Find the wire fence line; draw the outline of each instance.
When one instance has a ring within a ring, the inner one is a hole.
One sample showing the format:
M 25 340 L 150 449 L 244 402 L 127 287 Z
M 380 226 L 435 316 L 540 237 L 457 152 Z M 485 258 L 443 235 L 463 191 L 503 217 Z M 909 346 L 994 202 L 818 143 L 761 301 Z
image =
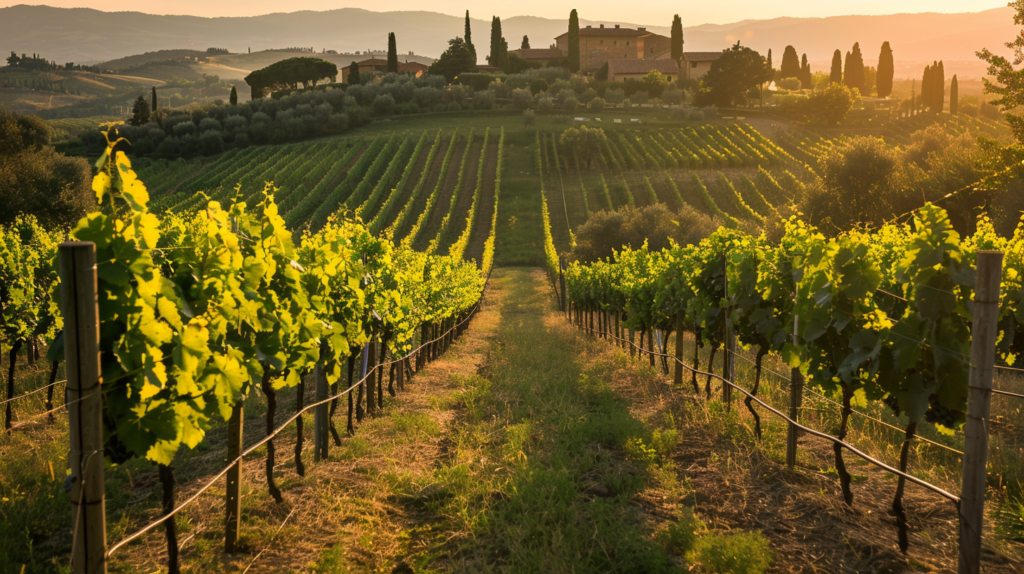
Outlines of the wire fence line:
M 61 381 L 56 381 L 53 383 L 49 383 L 41 387 L 31 391 L 26 392 L 16 396 L 0 401 L 0 405 L 19 400 L 43 391 L 48 389 L 59 384 L 66 383 L 66 379 Z
M 848 450 L 869 463 L 943 497 L 959 506 L 960 498 L 942 488 L 900 470 L 874 458 L 846 442 L 836 437 L 801 424 L 759 398 L 740 386 L 716 374 L 698 369 L 687 364 L 673 355 L 645 349 L 637 345 L 633 342 L 610 333 L 584 326 L 583 330 L 593 333 L 598 333 L 617 340 L 636 348 L 641 353 L 673 360 L 677 364 L 694 374 L 713 378 L 738 391 L 759 405 L 796 428 L 806 433 L 832 442 Z
M 247 448 L 209 480 L 196 492 L 169 512 L 164 514 L 137 530 L 109 548 L 107 556 L 111 556 L 114 552 L 147 533 L 183 510 L 220 481 L 234 466 L 242 462 L 244 458 L 274 438 L 300 417 L 315 407 L 320 406 L 347 395 L 365 383 L 367 379 L 379 369 L 402 362 L 415 356 L 424 348 L 445 338 L 472 318 L 479 310 L 481 301 L 478 301 L 464 319 L 455 324 L 434 339 L 422 343 L 415 349 L 402 357 L 383 362 L 370 369 L 360 380 L 334 395 L 308 405 L 301 410 L 297 412 L 272 432 Z

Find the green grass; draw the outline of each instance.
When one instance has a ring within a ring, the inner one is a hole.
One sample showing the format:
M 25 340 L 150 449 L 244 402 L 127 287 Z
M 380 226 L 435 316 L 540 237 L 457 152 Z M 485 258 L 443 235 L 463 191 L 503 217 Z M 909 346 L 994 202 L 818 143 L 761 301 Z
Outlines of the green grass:
M 552 331 L 544 324 L 551 297 L 527 271 L 505 271 L 494 278 L 505 293 L 501 322 L 486 373 L 461 380 L 464 389 L 456 398 L 463 416 L 453 425 L 451 460 L 433 473 L 435 495 L 427 504 L 431 512 L 447 518 L 452 528 L 467 530 L 455 570 L 487 571 L 511 568 L 517 572 L 675 572 L 679 567 L 635 515 L 629 500 L 655 479 L 652 471 L 657 457 L 634 459 L 623 454 L 627 444 L 652 443 L 653 429 L 630 414 L 629 403 L 605 383 L 607 364 L 587 364 L 580 355 L 579 340 L 565 331 Z

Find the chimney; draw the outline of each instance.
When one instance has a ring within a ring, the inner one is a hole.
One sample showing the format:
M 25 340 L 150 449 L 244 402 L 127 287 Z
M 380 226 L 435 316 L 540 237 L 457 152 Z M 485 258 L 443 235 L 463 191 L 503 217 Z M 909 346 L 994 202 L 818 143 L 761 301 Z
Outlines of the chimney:
M 603 29 L 605 27 L 604 24 L 600 24 L 600 28 Z
M 615 26 L 616 29 L 619 29 L 620 27 L 619 23 L 618 25 L 617 23 Z

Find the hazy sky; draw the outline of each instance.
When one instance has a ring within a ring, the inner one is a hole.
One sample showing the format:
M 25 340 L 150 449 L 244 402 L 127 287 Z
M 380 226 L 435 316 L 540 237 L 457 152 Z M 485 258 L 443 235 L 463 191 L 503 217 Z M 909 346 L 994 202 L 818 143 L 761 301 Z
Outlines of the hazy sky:
M 718 0 L 711 2 L 673 2 L 654 0 L 637 5 L 629 2 L 598 0 L 583 2 L 559 0 L 521 0 L 514 2 L 472 2 L 449 0 L 425 2 L 421 0 L 353 1 L 305 0 L 282 2 L 274 0 L 156 0 L 142 4 L 111 0 L 50 0 L 44 4 L 61 7 L 88 7 L 106 11 L 132 10 L 160 14 L 184 14 L 202 16 L 246 16 L 303 10 L 326 10 L 347 7 L 358 7 L 376 11 L 409 10 L 426 10 L 451 14 L 462 14 L 467 7 L 475 17 L 485 19 L 493 14 L 504 18 L 522 15 L 565 18 L 574 6 L 584 19 L 653 24 L 670 21 L 672 15 L 678 13 L 683 17 L 684 25 L 707 23 L 729 23 L 747 19 L 763 19 L 784 16 L 815 17 L 854 14 L 868 15 L 923 12 L 955 12 L 978 11 L 1007 5 L 1005 0 L 833 0 L 791 0 L 787 2 L 766 2 L 762 0 Z M 17 3 L 0 1 L 0 5 L 12 5 Z

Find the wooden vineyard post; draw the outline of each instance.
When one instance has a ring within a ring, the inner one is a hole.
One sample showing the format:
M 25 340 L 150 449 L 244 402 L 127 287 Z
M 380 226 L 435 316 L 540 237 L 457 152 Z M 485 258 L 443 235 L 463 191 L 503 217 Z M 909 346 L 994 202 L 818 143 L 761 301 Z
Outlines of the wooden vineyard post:
M 684 338 L 683 334 L 684 312 L 680 311 L 677 315 L 676 326 L 675 353 L 675 357 L 676 361 L 674 375 L 674 381 L 675 385 L 682 385 L 683 377 L 683 348 Z
M 560 311 L 565 311 L 566 309 L 567 298 L 566 293 L 566 284 L 564 274 L 564 259 L 559 256 L 559 280 L 560 302 Z
M 66 242 L 59 245 L 59 274 L 62 286 L 60 290 L 61 311 L 64 318 L 64 335 L 70 444 L 69 456 L 72 514 L 72 550 L 71 571 L 75 574 L 103 574 L 107 573 L 106 556 L 107 546 L 105 522 L 103 421 L 102 416 L 102 384 L 99 341 L 98 285 L 96 268 L 95 245 L 89 242 Z
M 791 373 L 790 396 L 790 403 L 789 416 L 791 420 L 798 421 L 799 411 L 802 405 L 803 381 L 803 377 L 799 368 L 792 368 Z M 797 450 L 798 428 L 793 424 L 789 424 L 787 442 L 786 462 L 788 467 L 792 468 L 796 465 Z M 794 346 L 798 344 L 798 316 L 794 316 L 793 339 Z
M 325 402 L 316 406 L 314 412 L 314 462 L 327 459 L 328 455 L 329 413 L 329 404 Z M 327 400 L 329 393 L 326 374 L 321 366 L 317 366 L 314 370 L 315 386 L 315 401 L 319 402 Z
M 226 475 L 225 518 L 225 552 L 232 555 L 235 551 L 240 527 L 242 468 L 242 461 L 238 461 L 230 467 Z M 228 449 L 227 458 L 229 462 L 236 460 L 242 452 L 243 426 L 243 413 L 242 402 L 233 405 L 231 417 L 228 422 Z
M 960 499 L 960 535 L 959 574 L 976 574 L 980 573 L 981 539 L 983 525 L 990 404 L 999 307 L 1000 287 L 1003 253 L 980 250 L 977 254 L 977 285 L 974 298 L 974 314 L 972 324 L 972 340 L 969 379 L 969 394 L 964 447 L 962 489 Z

